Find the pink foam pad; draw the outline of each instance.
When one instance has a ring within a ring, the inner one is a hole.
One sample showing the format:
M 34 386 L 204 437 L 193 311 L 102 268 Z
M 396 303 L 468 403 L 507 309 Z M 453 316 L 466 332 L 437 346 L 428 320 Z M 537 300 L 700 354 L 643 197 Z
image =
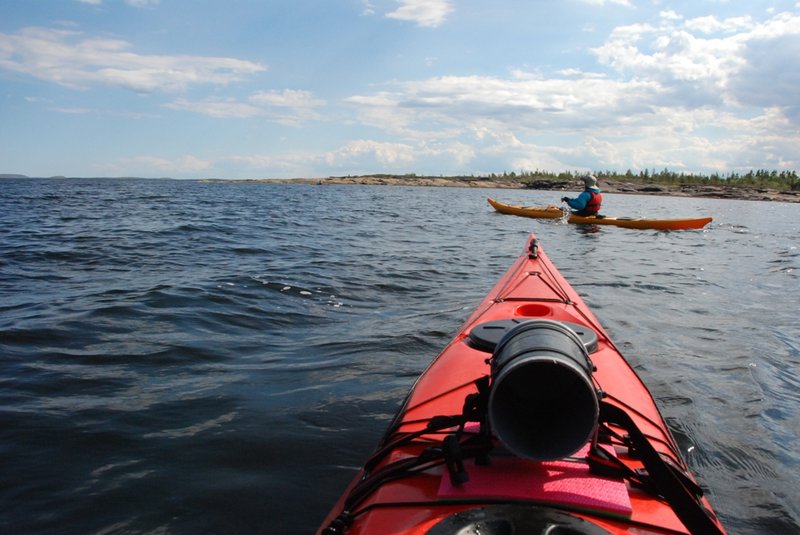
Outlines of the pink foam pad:
M 453 486 L 447 473 L 442 476 L 438 495 L 443 498 L 482 498 L 527 500 L 554 505 L 574 507 L 581 510 L 630 517 L 632 509 L 625 481 L 591 475 L 584 459 L 588 451 L 588 443 L 573 459 L 542 462 L 535 462 L 513 457 L 492 457 L 489 466 L 474 465 L 474 461 L 464 462 L 470 480 L 460 486 Z

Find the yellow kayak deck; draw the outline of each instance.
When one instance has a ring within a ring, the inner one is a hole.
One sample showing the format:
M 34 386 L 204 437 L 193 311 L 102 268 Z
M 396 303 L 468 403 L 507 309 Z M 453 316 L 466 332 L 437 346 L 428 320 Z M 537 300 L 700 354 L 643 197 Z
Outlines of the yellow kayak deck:
M 611 225 L 626 228 L 638 229 L 675 230 L 701 229 L 712 221 L 712 217 L 694 218 L 668 219 L 634 218 L 599 216 L 580 216 L 572 214 L 568 219 L 568 223 L 579 224 Z M 489 204 L 498 212 L 505 214 L 534 218 L 555 219 L 563 218 L 564 214 L 561 208 L 552 206 L 544 207 L 532 207 L 506 204 L 488 197 Z

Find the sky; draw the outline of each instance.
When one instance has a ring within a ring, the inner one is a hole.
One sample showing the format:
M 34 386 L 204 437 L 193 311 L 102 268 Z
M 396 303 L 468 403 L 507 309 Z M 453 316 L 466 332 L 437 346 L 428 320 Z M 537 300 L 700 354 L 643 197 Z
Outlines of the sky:
M 310 178 L 381 173 L 445 176 L 534 171 L 638 171 L 652 169 L 701 174 L 743 172 L 753 169 L 800 170 L 800 0 L 208 0 L 0 0 L 0 172 L 37 176 L 127 176 L 187 178 Z

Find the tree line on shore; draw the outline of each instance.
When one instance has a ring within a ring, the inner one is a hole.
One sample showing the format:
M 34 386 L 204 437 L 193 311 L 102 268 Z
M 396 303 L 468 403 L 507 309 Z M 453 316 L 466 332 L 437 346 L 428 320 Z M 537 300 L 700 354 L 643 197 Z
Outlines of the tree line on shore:
M 751 170 L 746 173 L 731 172 L 726 174 L 716 173 L 706 174 L 675 172 L 666 168 L 660 171 L 645 169 L 635 173 L 629 169 L 624 173 L 613 171 L 601 171 L 593 173 L 599 180 L 609 180 L 624 181 L 643 184 L 684 185 L 702 185 L 766 188 L 787 191 L 800 191 L 800 179 L 796 171 L 782 171 L 761 169 Z M 469 181 L 482 180 L 499 180 L 519 182 L 524 185 L 542 181 L 555 182 L 570 182 L 576 180 L 586 173 L 577 171 L 569 171 L 553 172 L 541 170 L 495 173 L 484 175 L 471 175 L 439 176 L 438 178 Z M 374 174 L 368 175 L 377 178 L 402 178 L 406 179 L 425 178 L 437 178 L 413 173 L 406 174 Z
M 665 168 L 661 171 L 646 169 L 636 173 L 628 170 L 624 173 L 613 171 L 601 171 L 593 174 L 599 179 L 623 181 L 651 184 L 722 185 L 740 187 L 757 187 L 796 191 L 800 190 L 800 179 L 795 171 L 760 170 L 751 170 L 744 174 L 735 172 L 724 174 L 715 173 L 708 175 L 692 173 L 675 172 Z M 586 173 L 567 171 L 557 173 L 538 170 L 535 171 L 505 172 L 499 175 L 494 173 L 487 175 L 489 179 L 517 180 L 524 183 L 538 180 L 567 181 L 575 180 Z

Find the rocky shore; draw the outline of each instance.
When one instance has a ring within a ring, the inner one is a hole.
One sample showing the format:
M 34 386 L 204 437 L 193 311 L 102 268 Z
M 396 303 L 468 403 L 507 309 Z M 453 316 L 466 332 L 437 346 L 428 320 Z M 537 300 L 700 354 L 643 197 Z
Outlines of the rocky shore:
M 517 180 L 497 178 L 465 178 L 402 176 L 349 176 L 317 179 L 289 179 L 276 181 L 286 183 L 299 183 L 325 185 L 340 184 L 351 184 L 385 186 L 465 187 L 480 188 L 530 189 L 556 191 L 576 191 L 580 186 L 578 182 L 546 180 L 535 181 L 525 184 Z M 800 203 L 800 191 L 786 191 L 764 188 L 716 185 L 650 184 L 613 180 L 600 179 L 599 186 L 604 193 L 696 197 Z M 264 180 L 272 183 L 277 180 Z

